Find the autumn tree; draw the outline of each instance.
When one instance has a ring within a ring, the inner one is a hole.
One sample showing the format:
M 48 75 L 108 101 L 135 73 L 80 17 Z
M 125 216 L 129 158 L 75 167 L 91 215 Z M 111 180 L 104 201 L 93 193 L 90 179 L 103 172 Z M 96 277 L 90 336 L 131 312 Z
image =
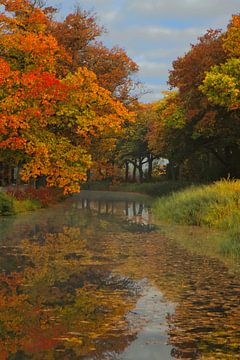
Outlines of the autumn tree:
M 149 128 L 147 134 L 148 145 L 153 154 L 156 156 L 168 159 L 169 163 L 167 168 L 168 172 L 167 174 L 169 179 L 175 180 L 178 178 L 179 168 L 189 153 L 192 144 L 188 140 L 186 143 L 186 119 L 185 110 L 180 101 L 178 92 L 174 91 L 170 92 L 165 92 L 163 99 L 151 104 L 152 114 L 149 124 Z
M 67 64 L 70 71 L 74 72 L 79 66 L 86 67 L 97 75 L 97 78 L 100 85 L 110 91 L 113 95 L 118 97 L 122 101 L 127 103 L 132 100 L 131 92 L 136 86 L 136 82 L 132 80 L 131 76 L 137 72 L 138 68 L 137 64 L 126 54 L 125 50 L 115 46 L 111 49 L 104 46 L 102 42 L 98 40 L 99 36 L 105 31 L 104 28 L 98 25 L 94 16 L 87 11 L 83 11 L 78 8 L 74 13 L 68 15 L 64 21 L 53 21 L 49 22 L 49 32 L 57 39 L 58 43 L 64 47 L 69 55 L 71 55 L 72 61 Z
M 214 66 L 207 72 L 203 84 L 199 87 L 206 96 L 211 103 L 227 108 L 230 111 L 237 111 L 240 107 L 240 44 L 240 15 L 234 15 L 226 33 L 223 39 L 223 47 L 227 55 L 227 60 L 219 65 Z
M 170 86 L 179 88 L 179 98 L 185 110 L 186 121 L 185 130 L 185 144 L 189 143 L 192 145 L 189 150 L 189 156 L 192 152 L 199 153 L 205 153 L 211 160 L 213 155 L 219 165 L 219 169 L 222 168 L 222 175 L 230 174 L 233 176 L 238 176 L 238 171 L 234 165 L 232 154 L 234 150 L 237 139 L 238 120 L 234 119 L 234 114 L 228 111 L 223 107 L 218 106 L 211 101 L 201 90 L 201 85 L 205 78 L 207 72 L 212 69 L 217 68 L 226 62 L 230 54 L 226 51 L 225 40 L 226 34 L 218 30 L 209 30 L 204 36 L 200 38 L 197 44 L 192 46 L 189 52 L 182 57 L 173 62 L 173 69 L 170 73 L 169 82 Z M 209 165 L 211 168 L 211 161 L 210 160 Z
M 0 3 L 4 7 L 5 11 L 0 14 L 0 56 L 10 64 L 12 69 L 16 70 L 20 70 L 24 72 L 35 69 L 43 71 L 47 71 L 52 73 L 56 72 L 56 64 L 59 59 L 64 59 L 70 62 L 70 58 L 62 47 L 58 45 L 57 41 L 52 35 L 47 33 L 47 29 L 49 21 L 47 17 L 41 9 L 34 6 L 31 2 L 22 0 L 18 1 L 14 0 L 1 0 Z
M 79 182 L 85 180 L 87 169 L 98 160 L 94 157 L 94 142 L 98 141 L 107 148 L 112 148 L 115 143 L 116 134 L 121 133 L 123 124 L 129 120 L 131 116 L 121 103 L 113 98 L 109 91 L 99 86 L 96 75 L 88 69 L 80 67 L 73 73 L 69 73 L 63 78 L 59 78 L 58 63 L 65 61 L 71 62 L 71 58 L 52 35 L 48 33 L 48 18 L 41 9 L 24 0 L 1 0 L 1 4 L 5 6 L 5 12 L 1 14 L 0 51 L 0 59 L 1 63 L 0 74 L 1 89 L 0 96 L 1 121 L 0 128 L 0 142 L 2 158 L 10 157 L 22 165 L 21 175 L 25 181 L 42 175 L 46 176 L 48 185 L 62 187 L 67 192 L 79 190 Z

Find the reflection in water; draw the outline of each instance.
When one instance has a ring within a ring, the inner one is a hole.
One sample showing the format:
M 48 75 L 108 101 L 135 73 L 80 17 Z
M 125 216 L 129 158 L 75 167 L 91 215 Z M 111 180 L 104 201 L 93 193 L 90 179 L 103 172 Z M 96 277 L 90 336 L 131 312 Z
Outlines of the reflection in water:
M 78 209 L 87 210 L 91 211 L 103 216 L 111 215 L 115 215 L 119 216 L 123 226 L 128 228 L 129 231 L 134 231 L 149 232 L 155 230 L 152 217 L 151 207 L 143 202 L 142 201 L 138 202 L 135 200 L 126 200 L 121 202 L 119 207 L 119 202 L 106 200 L 97 200 L 86 198 L 88 199 L 82 198 L 82 201 L 76 205 Z
M 16 353 L 20 351 L 34 359 L 44 359 L 50 356 L 55 359 L 68 358 L 74 359 L 90 353 L 95 358 L 105 358 L 105 352 L 111 351 L 114 339 L 114 352 L 121 352 L 135 336 L 127 328 L 127 322 L 124 318 L 125 313 L 131 309 L 137 290 L 136 286 L 129 280 L 115 275 L 96 262 L 92 262 L 91 255 L 86 248 L 86 243 L 79 238 L 79 230 L 75 228 L 64 228 L 61 233 L 46 234 L 44 242 L 38 242 L 38 238 L 21 241 L 21 251 L 32 266 L 25 266 L 17 273 L 2 274 L 0 278 L 1 287 L 0 314 L 1 332 L 0 349 L 0 358 L 5 359 L 11 353 Z
M 122 359 L 199 359 L 238 359 L 240 351 L 240 307 L 239 302 L 240 282 L 237 276 L 229 273 L 228 269 L 219 261 L 192 253 L 161 235 L 154 226 L 148 199 L 138 196 L 92 192 L 82 192 L 64 203 L 51 209 L 22 216 L 0 219 L 0 238 L 1 242 L 0 267 L 0 359 L 17 360 L 24 359 Z

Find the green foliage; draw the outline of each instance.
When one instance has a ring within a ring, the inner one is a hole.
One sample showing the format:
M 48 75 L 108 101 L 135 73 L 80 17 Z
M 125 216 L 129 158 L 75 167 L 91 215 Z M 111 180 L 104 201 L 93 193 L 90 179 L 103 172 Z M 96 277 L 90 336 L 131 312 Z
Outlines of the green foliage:
M 41 205 L 39 201 L 35 200 L 25 199 L 27 200 L 15 200 L 14 198 L 13 205 L 14 213 L 22 213 L 20 212 L 32 211 L 41 208 Z
M 0 215 L 9 215 L 14 213 L 13 203 L 13 199 L 9 196 L 6 194 L 2 192 L 0 192 Z
M 165 97 L 161 100 L 160 101 L 158 105 L 156 104 L 157 109 L 158 119 L 161 122 L 165 125 L 171 128 L 179 128 L 179 129 L 183 128 L 186 122 L 186 118 L 185 113 L 186 111 L 179 101 L 179 96 L 178 92 L 174 91 L 170 92 L 165 92 Z
M 202 85 L 199 88 L 208 98 L 209 101 L 214 104 L 226 107 L 230 110 L 239 108 L 240 100 L 240 59 L 234 58 L 230 58 L 226 63 L 219 66 L 215 66 L 207 73 Z
M 134 122 L 128 124 L 125 130 L 124 136 L 120 140 L 118 143 L 117 152 L 117 157 L 120 162 L 125 160 L 132 161 L 136 160 L 140 157 L 146 158 L 150 152 L 148 148 L 148 145 L 146 137 L 148 131 L 149 119 L 152 114 L 149 109 L 144 109 L 146 108 L 140 106 L 136 110 L 136 118 Z
M 225 255 L 237 257 L 240 257 L 240 227 L 235 224 L 233 228 L 229 232 L 230 234 L 231 235 L 226 237 L 220 248 L 221 253 L 222 253 Z
M 164 98 L 157 103 L 153 104 L 153 113 L 155 110 L 155 116 L 152 116 L 147 136 L 148 142 L 149 147 L 153 153 L 161 157 L 168 158 L 169 160 L 173 160 L 177 161 L 180 155 L 181 161 L 184 156 L 186 145 L 186 141 L 181 139 L 185 133 L 186 117 L 185 113 L 186 111 L 180 102 L 179 93 L 174 91 L 175 92 L 166 92 Z M 189 147 L 186 151 L 189 152 Z
M 16 200 L 14 197 L 7 194 L 3 192 L 0 192 L 0 216 L 2 215 L 6 216 L 7 215 L 11 215 L 22 212 L 35 210 L 41 207 L 40 201 L 27 199 L 23 200 Z

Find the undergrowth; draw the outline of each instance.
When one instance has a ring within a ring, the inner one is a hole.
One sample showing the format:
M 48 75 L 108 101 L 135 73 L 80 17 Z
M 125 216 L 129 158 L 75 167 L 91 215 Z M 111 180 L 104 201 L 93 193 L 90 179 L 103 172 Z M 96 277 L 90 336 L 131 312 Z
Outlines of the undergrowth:
M 154 197 L 157 196 L 164 196 L 183 189 L 190 186 L 191 184 L 192 183 L 181 181 L 160 181 L 162 182 L 142 183 L 125 183 L 113 185 L 111 186 L 111 190 L 116 191 L 136 192 L 146 194 Z
M 58 202 L 59 201 L 64 198 L 62 190 L 58 189 L 45 187 L 41 187 L 37 189 L 32 187 L 23 187 L 19 188 L 13 187 L 9 187 L 7 190 L 7 194 L 19 201 L 27 200 L 34 201 L 32 202 L 36 204 L 36 202 L 40 203 L 41 208 L 42 207 L 46 207 L 53 204 Z
M 35 210 L 40 208 L 47 207 L 52 204 L 56 203 L 64 198 L 61 190 L 57 189 L 46 188 L 44 187 L 37 189 L 31 187 L 21 188 L 13 187 L 9 187 L 6 192 L 0 192 L 0 215 L 10 215 L 22 212 Z
M 13 202 L 14 202 L 13 198 L 12 198 L 5 193 L 4 192 L 0 192 L 0 215 L 9 215 L 14 213 Z

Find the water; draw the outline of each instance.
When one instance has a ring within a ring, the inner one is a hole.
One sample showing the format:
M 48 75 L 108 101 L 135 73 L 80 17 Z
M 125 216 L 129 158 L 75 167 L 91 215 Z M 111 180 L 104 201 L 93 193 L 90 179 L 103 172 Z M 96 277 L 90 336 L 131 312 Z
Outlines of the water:
M 151 212 L 151 201 L 147 197 L 128 194 L 83 191 L 82 193 L 52 208 L 14 217 L 0 218 L 0 359 L 19 360 L 24 359 L 100 359 L 133 360 L 152 359 L 240 359 L 240 280 L 221 261 L 189 251 L 167 238 L 155 227 Z

